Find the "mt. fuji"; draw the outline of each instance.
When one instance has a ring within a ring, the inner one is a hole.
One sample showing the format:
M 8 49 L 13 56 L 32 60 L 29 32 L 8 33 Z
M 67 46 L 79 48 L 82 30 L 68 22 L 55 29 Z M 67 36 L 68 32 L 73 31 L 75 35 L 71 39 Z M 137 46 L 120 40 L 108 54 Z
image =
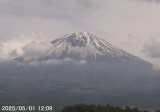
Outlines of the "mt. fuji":
M 118 48 L 106 41 L 99 38 L 98 37 L 87 32 L 81 33 L 75 33 L 67 34 L 56 39 L 51 42 L 52 46 L 51 50 L 49 51 L 41 57 L 34 58 L 29 58 L 25 59 L 23 56 L 14 60 L 11 62 L 6 62 L 0 66 L 0 73 L 5 75 L 1 75 L 0 81 L 4 87 L 6 86 L 5 90 L 3 89 L 0 91 L 4 91 L 9 94 L 3 94 L 6 100 L 2 99 L 6 105 L 11 105 L 14 101 L 14 104 L 28 105 L 53 105 L 56 107 L 61 107 L 67 105 L 82 103 L 89 104 L 100 104 L 104 105 L 109 104 L 124 106 L 128 105 L 132 105 L 144 108 L 155 107 L 160 107 L 160 86 L 160 79 L 159 72 L 154 71 L 152 68 L 152 64 L 123 50 Z M 9 80 L 7 86 L 4 80 Z M 13 99 L 10 102 L 9 99 Z M 28 64 L 28 60 L 30 64 Z M 1 100 L 0 104 L 2 104 Z
M 71 58 L 87 58 L 91 57 L 97 59 L 102 58 L 106 58 L 117 59 L 120 61 L 130 61 L 132 60 L 137 61 L 141 61 L 143 60 L 133 55 L 128 53 L 121 49 L 120 49 L 106 41 L 99 38 L 98 37 L 87 32 L 82 32 L 84 33 L 75 33 L 67 34 L 56 39 L 51 42 L 52 43 L 54 47 L 46 56 L 46 58 L 66 58 L 66 57 Z
M 70 53 L 77 52 L 73 50 L 75 49 L 73 48 L 78 48 L 85 51 L 88 51 L 88 54 L 91 55 L 95 55 L 96 58 L 96 55 L 105 56 L 105 57 L 109 56 L 115 58 L 113 57 L 117 57 L 121 58 L 122 57 L 138 59 L 138 58 L 134 57 L 136 56 L 131 55 L 120 49 L 119 49 L 111 44 L 87 32 L 83 32 L 85 33 L 76 33 L 68 34 L 58 38 L 51 42 L 55 47 L 48 55 L 54 54 L 53 55 L 57 56 L 56 57 L 66 56 Z

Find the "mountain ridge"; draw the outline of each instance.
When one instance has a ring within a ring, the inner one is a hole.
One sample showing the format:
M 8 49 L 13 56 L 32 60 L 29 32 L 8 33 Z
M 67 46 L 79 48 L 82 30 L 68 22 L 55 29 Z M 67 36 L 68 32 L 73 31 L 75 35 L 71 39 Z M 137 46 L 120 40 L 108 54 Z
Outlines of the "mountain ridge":
M 68 56 L 69 55 L 75 55 L 75 53 L 78 53 L 79 55 L 83 54 L 90 55 L 94 56 L 94 58 L 97 58 L 97 56 L 103 57 L 103 58 L 107 57 L 112 58 L 116 58 L 121 61 L 134 60 L 140 60 L 146 62 L 148 62 L 123 50 L 117 47 L 106 41 L 99 38 L 98 37 L 87 32 L 80 32 L 76 33 L 73 33 L 67 34 L 56 39 L 51 42 L 51 44 L 55 47 L 45 56 L 48 58 L 64 58 Z

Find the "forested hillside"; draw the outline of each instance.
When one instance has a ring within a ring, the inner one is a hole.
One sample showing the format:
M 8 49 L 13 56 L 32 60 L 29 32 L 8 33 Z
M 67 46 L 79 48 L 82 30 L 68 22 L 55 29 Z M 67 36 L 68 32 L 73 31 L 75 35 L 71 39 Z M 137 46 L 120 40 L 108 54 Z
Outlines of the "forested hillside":
M 116 107 L 108 104 L 107 106 L 95 105 L 91 105 L 80 104 L 72 106 L 67 106 L 63 108 L 62 112 L 150 112 L 146 110 L 141 110 L 136 107 L 137 108 L 131 108 L 127 106 L 123 108 L 121 107 Z M 160 112 L 160 110 L 156 110 L 156 112 Z

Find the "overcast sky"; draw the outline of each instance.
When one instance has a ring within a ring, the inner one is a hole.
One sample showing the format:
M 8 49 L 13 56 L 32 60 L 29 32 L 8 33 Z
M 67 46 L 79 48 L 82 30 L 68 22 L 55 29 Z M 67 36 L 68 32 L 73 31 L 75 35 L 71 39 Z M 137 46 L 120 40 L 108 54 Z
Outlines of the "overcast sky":
M 106 40 L 120 48 L 121 48 L 131 53 L 155 64 L 160 64 L 160 0 L 64 0 L 0 0 L 0 1 L 0 59 L 5 59 L 22 55 L 30 50 L 34 50 L 38 53 L 46 49 L 50 41 L 60 36 L 68 33 L 77 32 L 82 32 L 86 31 Z M 36 46 L 41 45 L 41 48 Z M 27 46 L 31 45 L 31 47 Z

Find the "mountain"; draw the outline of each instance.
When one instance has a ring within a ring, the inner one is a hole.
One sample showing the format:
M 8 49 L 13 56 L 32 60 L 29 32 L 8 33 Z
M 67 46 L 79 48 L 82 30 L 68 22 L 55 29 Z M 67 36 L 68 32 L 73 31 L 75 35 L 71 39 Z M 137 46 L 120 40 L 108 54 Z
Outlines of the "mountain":
M 134 69 L 136 66 L 136 69 L 147 69 L 152 67 L 152 64 L 129 53 L 121 49 L 120 49 L 106 41 L 99 38 L 98 37 L 87 32 L 82 32 L 84 33 L 75 33 L 67 34 L 56 39 L 51 42 L 51 43 L 53 46 L 53 48 L 43 59 L 47 60 L 52 59 L 57 59 L 62 60 L 67 58 L 75 61 L 79 61 L 84 60 L 88 63 L 91 63 L 97 65 L 102 65 L 102 63 L 105 64 L 106 68 L 110 68 L 111 70 L 123 68 L 124 69 L 128 68 L 129 69 Z M 94 69 L 96 69 L 101 66 L 96 66 L 98 67 Z
M 123 50 L 116 47 L 108 42 L 97 37 L 87 32 L 81 33 L 73 33 L 62 36 L 52 41 L 53 49 L 42 57 L 40 58 L 27 58 L 25 62 L 23 57 L 18 58 L 10 62 L 6 62 L 0 65 L 0 95 L 4 97 L 0 97 L 0 105 L 53 105 L 55 108 L 70 105 L 82 103 L 87 104 L 101 104 L 103 105 L 110 104 L 122 106 L 130 105 L 145 108 L 160 108 L 160 86 L 160 79 L 159 72 L 154 71 L 152 68 L 152 64 Z
M 49 57 L 52 56 L 57 58 L 61 58 L 70 57 L 78 53 L 80 56 L 84 54 L 88 56 L 92 56 L 95 58 L 99 56 L 109 58 L 117 58 L 121 61 L 134 60 L 141 60 L 141 59 L 124 51 L 124 50 L 118 48 L 106 41 L 99 38 L 94 35 L 91 34 L 87 32 L 82 32 L 84 33 L 73 33 L 65 35 L 56 39 L 51 42 L 53 44 L 54 48 L 53 50 L 49 52 L 47 56 Z M 83 58 L 82 56 L 81 58 Z

